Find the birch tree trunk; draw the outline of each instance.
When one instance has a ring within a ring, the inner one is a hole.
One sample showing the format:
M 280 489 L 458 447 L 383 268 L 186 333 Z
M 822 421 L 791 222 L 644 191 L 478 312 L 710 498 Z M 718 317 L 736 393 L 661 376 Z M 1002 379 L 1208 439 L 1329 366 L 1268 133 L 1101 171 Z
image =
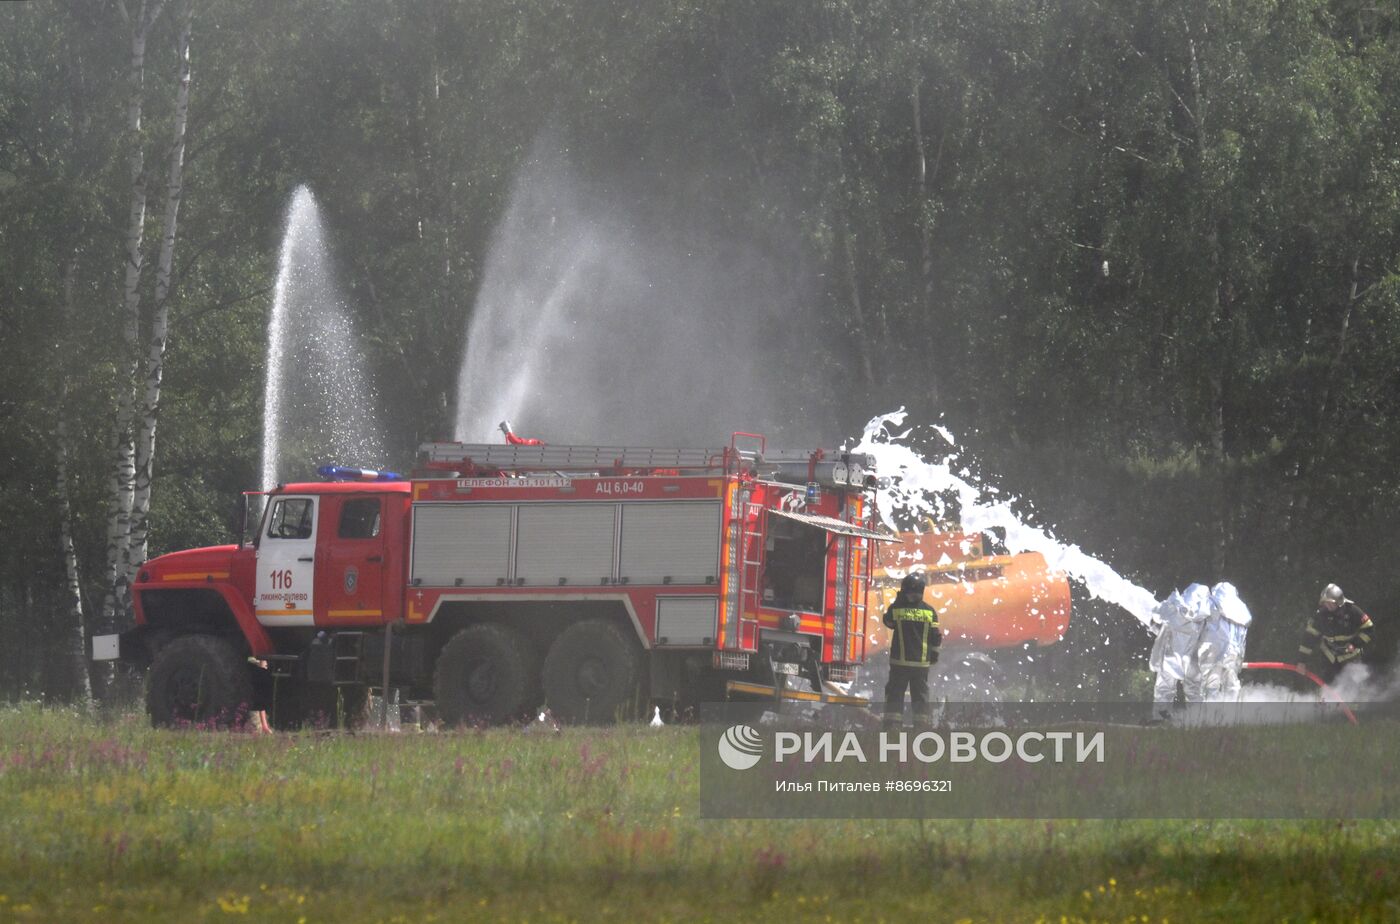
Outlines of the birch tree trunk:
M 66 411 L 61 406 L 56 430 L 56 487 L 59 504 L 61 550 L 65 564 L 64 604 L 67 614 L 69 637 L 69 656 L 71 660 L 77 701 L 86 707 L 92 703 L 92 689 L 88 666 L 87 648 L 80 575 L 72 530 L 72 517 L 69 484 L 67 441 L 68 437 Z M 59 400 L 66 404 L 68 390 L 65 385 Z
M 89 673 L 80 576 L 72 529 L 72 509 L 69 484 L 68 425 L 68 377 L 61 373 L 60 377 L 55 438 L 56 492 L 59 505 L 60 544 L 65 566 L 63 601 L 67 616 L 69 637 L 69 656 L 72 665 L 74 686 L 77 701 L 86 707 L 92 704 L 92 688 Z M 76 256 L 70 258 L 64 277 L 63 290 L 64 322 L 66 326 L 74 315 L 73 291 L 77 262 Z M 60 371 L 66 373 L 65 364 L 60 357 Z
M 169 161 L 161 240 L 157 258 L 153 314 L 145 361 L 145 382 L 135 454 L 135 476 L 126 577 L 126 587 L 134 583 L 136 567 L 146 559 L 149 530 L 149 512 L 157 425 L 163 373 L 163 362 L 169 327 L 169 298 L 179 210 L 182 198 L 183 170 L 191 77 L 190 49 L 193 9 L 192 0 L 181 0 L 179 8 L 178 68 L 173 135 Z
M 104 626 L 115 626 L 119 612 L 125 614 L 128 591 L 127 579 L 130 563 L 130 523 L 134 492 L 135 451 L 132 427 L 135 401 L 134 388 L 139 366 L 139 345 L 141 325 L 140 287 L 144 266 L 144 231 L 147 198 L 143 141 L 141 134 L 146 43 L 153 23 L 164 0 L 141 0 L 135 19 L 130 18 L 124 1 L 117 7 L 131 26 L 127 133 L 130 198 L 126 235 L 123 297 L 120 312 L 123 334 L 116 412 L 112 434 L 112 469 L 109 485 L 106 562 L 102 616 Z

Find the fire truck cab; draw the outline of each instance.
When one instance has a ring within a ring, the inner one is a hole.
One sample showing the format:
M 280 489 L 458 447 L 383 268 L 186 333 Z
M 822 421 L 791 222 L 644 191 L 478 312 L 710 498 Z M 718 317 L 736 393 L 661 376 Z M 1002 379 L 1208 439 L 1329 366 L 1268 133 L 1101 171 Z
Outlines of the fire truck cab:
M 717 450 L 431 442 L 420 448 L 419 469 L 410 480 L 359 480 L 378 474 L 336 469 L 356 480 L 287 484 L 268 492 L 260 525 L 252 542 L 162 555 L 142 565 L 133 593 L 137 627 L 102 647 L 149 666 L 148 709 L 154 724 L 235 719 L 240 710 L 267 709 L 278 726 L 354 715 L 371 689 L 398 693 L 404 702 L 431 703 L 446 723 L 508 721 L 546 707 L 564 721 L 596 722 L 649 713 L 652 701 L 687 706 L 737 695 L 859 703 L 835 684 L 852 680 L 865 655 L 865 619 L 875 542 L 892 538 L 871 526 L 873 474 L 869 457 L 841 452 L 768 455 L 762 438 L 740 434 Z

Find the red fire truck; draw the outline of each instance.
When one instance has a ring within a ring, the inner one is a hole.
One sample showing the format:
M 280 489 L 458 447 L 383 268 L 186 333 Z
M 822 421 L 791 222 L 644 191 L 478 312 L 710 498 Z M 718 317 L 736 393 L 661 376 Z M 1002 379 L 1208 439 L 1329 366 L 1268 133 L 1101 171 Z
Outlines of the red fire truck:
M 834 684 L 852 680 L 865 655 L 865 621 L 875 541 L 892 538 L 872 527 L 872 459 L 840 450 L 769 456 L 762 436 L 739 434 L 717 450 L 558 445 L 433 443 L 421 446 L 418 472 L 410 480 L 358 480 L 287 484 L 268 492 L 260 526 L 252 542 L 170 553 L 142 564 L 134 589 L 135 629 L 95 640 L 94 655 L 149 665 L 147 708 L 154 725 L 235 721 L 240 711 L 266 710 L 275 725 L 292 728 L 316 714 L 332 717 L 355 712 L 372 689 L 402 694 L 402 701 L 431 702 L 446 723 L 509 721 L 545 706 L 565 722 L 598 722 L 650 711 L 651 702 L 688 705 L 737 695 L 858 703 Z M 322 470 L 363 479 L 376 476 L 356 470 Z

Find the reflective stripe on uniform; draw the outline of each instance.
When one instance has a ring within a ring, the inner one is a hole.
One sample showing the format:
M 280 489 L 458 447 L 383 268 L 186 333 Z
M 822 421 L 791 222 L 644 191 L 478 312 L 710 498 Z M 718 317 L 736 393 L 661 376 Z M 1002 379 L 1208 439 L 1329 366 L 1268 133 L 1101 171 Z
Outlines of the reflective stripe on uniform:
M 899 641 L 899 657 L 891 656 L 890 664 L 901 666 L 912 666 L 919 667 L 928 665 L 928 641 L 929 631 L 934 624 L 930 621 L 917 620 L 923 624 L 920 627 L 919 649 L 920 655 L 920 660 L 909 660 L 905 659 L 903 628 L 899 627 L 896 634 Z M 912 622 L 916 620 L 907 620 Z
M 925 667 L 930 664 L 929 638 L 931 630 L 936 630 L 939 626 L 936 612 L 928 607 L 892 607 L 890 613 L 895 623 L 890 663 L 897 666 Z M 919 625 L 918 660 L 912 659 L 905 647 L 904 623 L 914 623 Z

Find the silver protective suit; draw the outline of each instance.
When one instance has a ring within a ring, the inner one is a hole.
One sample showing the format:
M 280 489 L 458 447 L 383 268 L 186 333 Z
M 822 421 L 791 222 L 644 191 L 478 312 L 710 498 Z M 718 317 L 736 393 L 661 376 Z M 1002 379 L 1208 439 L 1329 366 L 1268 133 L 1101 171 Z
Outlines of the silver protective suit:
M 1154 620 L 1159 632 L 1150 657 L 1150 665 L 1157 675 L 1153 699 L 1158 710 L 1169 707 L 1175 698 L 1177 682 L 1182 683 L 1187 703 L 1236 699 L 1240 689 L 1240 674 L 1244 661 L 1247 630 L 1253 617 L 1232 583 L 1222 582 L 1209 589 L 1200 584 L 1191 584 L 1185 591 L 1173 593 L 1158 605 Z
M 1210 592 L 1204 585 L 1192 584 L 1183 592 L 1174 592 L 1158 605 L 1154 614 L 1154 626 L 1158 627 L 1158 635 L 1151 652 L 1149 664 L 1157 676 L 1154 692 L 1154 701 L 1159 709 L 1170 706 L 1175 700 L 1177 682 L 1182 684 L 1187 702 L 1204 702 L 1204 692 L 1198 654 L 1202 634 L 1211 611 Z
M 1201 635 L 1197 658 L 1204 696 L 1208 700 L 1236 700 L 1240 691 L 1240 674 L 1244 662 L 1247 631 L 1252 619 L 1251 613 L 1233 585 L 1223 581 L 1212 588 L 1210 594 L 1211 607 Z

